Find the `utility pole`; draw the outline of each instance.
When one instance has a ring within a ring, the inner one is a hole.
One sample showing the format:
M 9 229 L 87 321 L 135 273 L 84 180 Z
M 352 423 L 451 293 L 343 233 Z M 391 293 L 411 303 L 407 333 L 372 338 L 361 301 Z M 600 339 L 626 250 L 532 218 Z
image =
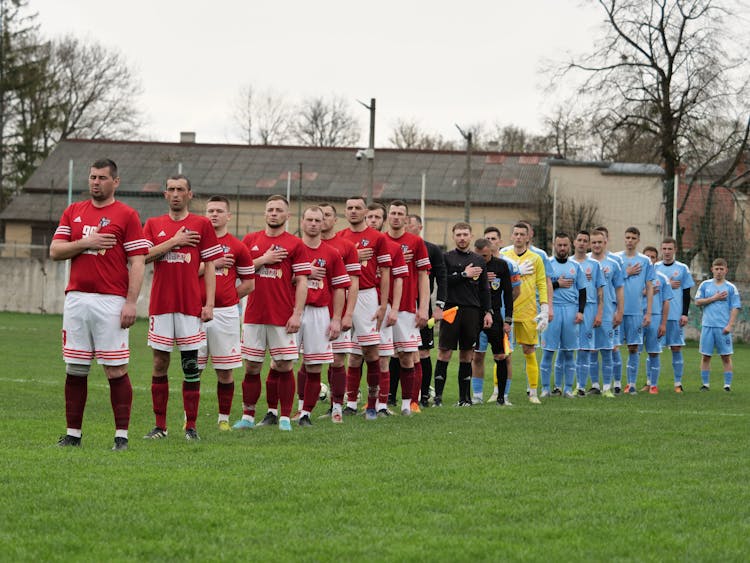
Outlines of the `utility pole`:
M 466 166 L 465 189 L 464 219 L 466 223 L 470 223 L 470 215 L 471 205 L 470 201 L 471 193 L 471 160 L 473 145 L 473 133 L 470 131 L 465 133 L 456 123 L 456 126 L 463 138 L 467 141 L 466 154 Z
M 357 100 L 362 106 L 369 110 L 370 114 L 369 133 L 369 142 L 368 147 L 365 153 L 368 163 L 368 181 L 367 202 L 368 206 L 372 202 L 374 194 L 374 160 L 375 154 L 374 150 L 375 136 L 375 124 L 376 102 L 376 98 L 371 98 L 369 105 Z

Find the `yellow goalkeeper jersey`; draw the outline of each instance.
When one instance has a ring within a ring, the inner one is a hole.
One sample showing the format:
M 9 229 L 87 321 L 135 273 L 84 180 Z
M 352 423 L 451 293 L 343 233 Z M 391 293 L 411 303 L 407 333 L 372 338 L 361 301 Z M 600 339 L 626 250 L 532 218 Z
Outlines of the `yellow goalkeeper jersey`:
M 521 272 L 521 283 L 519 296 L 514 302 L 513 321 L 533 321 L 537 314 L 537 294 L 540 303 L 547 303 L 547 288 L 545 268 L 544 262 L 540 256 L 531 250 L 527 250 L 519 256 L 512 247 L 502 253 L 516 264 Z M 524 270 L 532 268 L 530 273 L 523 275 Z

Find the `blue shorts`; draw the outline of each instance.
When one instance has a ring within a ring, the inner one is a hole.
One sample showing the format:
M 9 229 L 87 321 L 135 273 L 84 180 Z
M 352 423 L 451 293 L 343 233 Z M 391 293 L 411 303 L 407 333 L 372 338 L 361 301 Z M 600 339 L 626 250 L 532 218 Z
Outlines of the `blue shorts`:
M 723 334 L 723 328 L 717 327 L 703 327 L 701 331 L 700 344 L 699 348 L 702 355 L 709 356 L 713 355 L 714 348 L 721 356 L 733 354 L 733 341 L 731 333 Z
M 684 333 L 683 327 L 681 327 L 678 320 L 667 320 L 666 333 L 664 341 L 666 346 L 685 346 Z
M 613 329 L 611 322 L 602 322 L 601 326 L 594 328 L 595 350 L 612 350 L 615 346 L 615 329 Z
M 587 303 L 584 309 L 584 318 L 583 323 L 579 325 L 579 349 L 584 350 L 592 350 L 596 349 L 595 342 L 594 329 L 593 325 L 598 307 L 596 303 Z
M 541 345 L 544 350 L 574 350 L 578 349 L 579 332 L 579 325 L 575 323 L 575 316 L 577 312 L 577 306 L 558 306 L 554 307 L 554 314 L 553 319 L 545 331 L 541 334 Z
M 482 330 L 480 331 L 476 346 L 475 347 L 475 352 L 484 353 L 486 352 L 488 345 L 488 338 L 486 333 Z
M 641 345 L 643 342 L 643 315 L 623 315 L 623 322 L 621 327 L 622 343 L 629 345 Z
M 664 345 L 664 337 L 658 338 L 658 328 L 661 322 L 661 315 L 652 315 L 650 325 L 643 329 L 644 334 L 643 343 L 646 352 L 650 354 L 661 353 Z
M 619 346 L 623 344 L 622 332 L 622 323 L 613 329 L 613 348 Z

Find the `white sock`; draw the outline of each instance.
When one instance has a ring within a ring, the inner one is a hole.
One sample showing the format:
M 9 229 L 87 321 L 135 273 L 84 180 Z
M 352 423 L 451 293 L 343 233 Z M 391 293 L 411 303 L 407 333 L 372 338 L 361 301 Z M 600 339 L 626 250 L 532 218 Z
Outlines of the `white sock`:
M 115 438 L 123 438 L 128 439 L 128 430 L 126 429 L 116 429 L 115 436 Z
M 66 430 L 66 434 L 77 438 L 81 438 L 82 434 L 82 433 L 81 429 L 77 429 L 67 428 Z
M 411 399 L 402 399 L 402 410 L 410 410 Z

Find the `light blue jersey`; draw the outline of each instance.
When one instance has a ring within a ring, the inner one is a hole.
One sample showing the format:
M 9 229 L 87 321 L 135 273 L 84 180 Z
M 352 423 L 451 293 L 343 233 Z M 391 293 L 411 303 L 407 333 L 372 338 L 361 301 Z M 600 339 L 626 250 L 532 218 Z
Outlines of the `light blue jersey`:
M 616 290 L 624 285 L 623 273 L 620 265 L 620 261 L 609 255 L 599 263 L 601 272 L 605 281 L 604 292 L 605 297 L 602 321 L 612 323 L 616 311 L 617 301 Z M 596 261 L 590 254 L 589 259 Z
M 683 290 L 694 287 L 694 281 L 686 265 L 678 261 L 674 261 L 668 265 L 661 261 L 656 263 L 655 268 L 657 272 L 661 272 L 669 279 L 670 283 L 676 281 L 680 283 L 680 287 L 673 290 L 673 297 L 670 306 L 668 320 L 673 321 L 679 321 L 682 314 L 683 304 Z
M 731 310 L 741 308 L 741 302 L 739 293 L 735 285 L 730 282 L 725 280 L 719 284 L 713 279 L 708 279 L 700 284 L 695 297 L 697 300 L 711 297 L 722 291 L 727 291 L 727 295 L 726 299 L 715 301 L 703 306 L 702 327 L 724 328 L 729 323 Z
M 641 306 L 643 291 L 646 287 L 646 282 L 654 283 L 655 277 L 654 268 L 649 258 L 640 252 L 631 257 L 626 256 L 624 251 L 617 254 L 623 260 L 624 290 L 624 316 L 643 316 L 643 310 Z M 639 272 L 631 275 L 627 275 L 627 269 L 636 265 L 642 266 Z
M 657 271 L 654 282 L 652 284 L 653 289 L 652 312 L 652 316 L 662 315 L 663 302 L 670 301 L 670 314 L 674 303 L 674 295 L 677 293 L 672 290 L 668 277 L 662 273 Z M 644 315 L 646 311 L 646 296 L 642 295 L 642 308 Z M 654 325 L 654 319 L 650 324 Z
M 570 258 L 579 265 L 586 279 L 586 295 L 588 304 L 598 304 L 597 289 L 606 285 L 606 281 L 602 273 L 601 268 L 598 262 L 592 258 L 586 257 L 583 261 L 579 262 L 573 257 Z
M 556 258 L 548 259 L 546 268 L 549 276 L 553 283 L 564 278 L 572 279 L 574 283 L 568 288 L 561 287 L 554 289 L 553 296 L 553 303 L 555 306 L 560 305 L 573 305 L 578 306 L 578 298 L 579 290 L 586 287 L 587 281 L 582 269 L 577 262 L 569 258 L 561 263 Z

